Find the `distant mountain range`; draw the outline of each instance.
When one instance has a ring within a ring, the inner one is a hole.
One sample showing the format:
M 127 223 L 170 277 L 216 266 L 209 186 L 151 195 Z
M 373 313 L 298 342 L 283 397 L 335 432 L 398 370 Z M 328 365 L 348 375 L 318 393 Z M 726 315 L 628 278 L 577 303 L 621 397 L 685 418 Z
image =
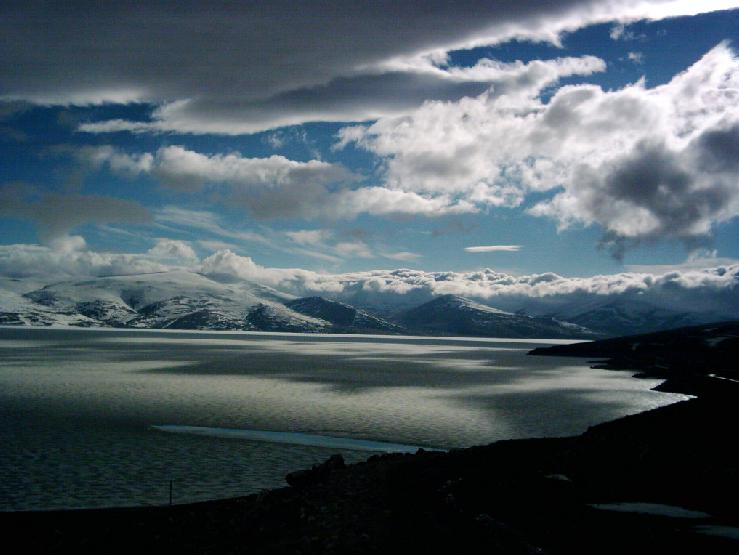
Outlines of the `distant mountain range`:
M 367 297 L 362 298 L 362 309 L 341 301 L 317 296 L 300 298 L 260 284 L 180 270 L 161 273 L 102 277 L 47 284 L 36 284 L 9 278 L 0 278 L 0 325 L 39 326 L 60 325 L 86 327 L 279 331 L 288 332 L 359 333 L 480 336 L 522 338 L 593 338 L 630 333 L 637 333 L 706 322 L 704 315 L 674 312 L 633 301 L 606 299 L 600 302 L 558 307 L 554 310 L 532 314 L 528 305 L 517 311 L 505 311 L 456 295 L 442 295 L 393 312 L 387 309 L 374 311 Z
M 543 337 L 548 338 L 593 338 L 596 334 L 582 326 L 545 317 L 535 317 L 507 312 L 454 295 L 444 295 L 400 314 L 399 320 L 408 329 L 414 330 L 418 333 L 436 335 L 487 336 L 521 338 Z

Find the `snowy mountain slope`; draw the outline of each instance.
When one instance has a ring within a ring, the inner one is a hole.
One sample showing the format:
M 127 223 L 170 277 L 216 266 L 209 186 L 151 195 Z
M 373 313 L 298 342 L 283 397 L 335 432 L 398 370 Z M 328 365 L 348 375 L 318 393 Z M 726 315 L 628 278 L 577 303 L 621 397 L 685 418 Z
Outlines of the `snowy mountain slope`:
M 583 327 L 545 317 L 534 317 L 506 312 L 454 295 L 444 295 L 405 312 L 400 317 L 400 322 L 409 329 L 431 334 L 485 336 L 519 338 L 543 337 L 550 338 L 584 338 L 593 337 L 593 333 Z
M 334 331 L 354 333 L 366 332 L 371 333 L 400 333 L 404 330 L 400 326 L 341 302 L 325 299 L 321 297 L 305 297 L 286 302 L 286 306 L 300 313 L 327 321 L 331 323 Z
M 278 303 L 258 303 L 248 313 L 245 319 L 246 329 L 266 331 L 301 332 L 329 332 L 334 331 L 330 322 L 302 314 Z
M 604 299 L 582 304 L 574 304 L 552 313 L 552 317 L 575 323 L 609 336 L 631 335 L 700 324 L 712 322 L 722 317 L 730 318 L 730 314 L 726 316 L 722 314 L 678 311 L 664 306 L 659 306 L 636 299 L 625 299 Z
M 244 317 L 252 307 L 263 302 L 280 304 L 277 300 L 288 300 L 295 298 L 262 285 L 245 282 L 222 283 L 196 273 L 184 271 L 173 271 L 160 273 L 104 277 L 60 282 L 18 294 L 19 286 L 12 291 L 8 283 L 0 294 L 0 318 L 3 323 L 21 325 L 97 325 L 119 327 L 206 329 L 244 329 Z
M 206 275 L 184 270 L 166 272 L 67 280 L 49 284 L 13 278 L 0 278 L 0 325 L 57 325 L 171 329 L 247 330 L 353 333 L 407 333 L 414 334 L 568 338 L 623 335 L 703 323 L 721 318 L 733 319 L 716 313 L 681 312 L 636 298 L 607 296 L 569 299 L 495 297 L 498 308 L 454 295 L 446 295 L 428 299 L 425 295 L 408 293 L 395 312 L 384 306 L 389 297 L 380 293 L 373 308 L 360 308 L 356 304 L 320 297 L 296 297 L 264 285 L 236 279 L 232 276 Z M 371 292 L 366 291 L 356 299 L 366 305 L 373 305 Z M 377 313 L 380 304 L 385 312 Z

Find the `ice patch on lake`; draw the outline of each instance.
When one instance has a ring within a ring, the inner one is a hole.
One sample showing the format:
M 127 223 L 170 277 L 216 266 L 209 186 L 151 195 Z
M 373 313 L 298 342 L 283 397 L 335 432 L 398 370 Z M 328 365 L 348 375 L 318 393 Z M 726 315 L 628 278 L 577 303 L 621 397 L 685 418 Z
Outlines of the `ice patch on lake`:
M 180 433 L 213 437 L 228 438 L 275 443 L 279 443 L 337 449 L 383 452 L 391 452 L 412 453 L 418 450 L 420 446 L 416 446 L 344 437 L 327 436 L 297 432 L 284 432 L 260 430 L 240 429 L 178 425 L 155 425 L 151 428 L 165 432 Z
M 715 536 L 735 540 L 739 540 L 739 527 L 715 525 L 703 525 L 695 527 L 696 532 L 701 534 Z
M 621 503 L 597 504 L 591 504 L 590 506 L 597 509 L 611 511 L 636 513 L 675 518 L 688 518 L 692 519 L 703 518 L 708 518 L 712 516 L 705 512 L 689 510 L 681 507 L 661 504 L 634 502 L 625 502 Z

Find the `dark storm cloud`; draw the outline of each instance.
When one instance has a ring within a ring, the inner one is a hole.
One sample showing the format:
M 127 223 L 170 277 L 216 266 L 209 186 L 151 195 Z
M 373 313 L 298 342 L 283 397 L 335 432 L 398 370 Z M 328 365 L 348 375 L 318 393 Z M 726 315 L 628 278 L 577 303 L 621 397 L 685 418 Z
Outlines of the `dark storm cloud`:
M 418 61 L 407 60 L 424 53 L 441 55 L 448 49 L 521 37 L 555 41 L 558 33 L 607 19 L 651 16 L 664 17 L 664 1 L 640 2 L 633 0 L 564 0 L 557 2 L 526 0 L 472 1 L 455 2 L 287 2 L 155 2 L 4 2 L 0 10 L 0 97 L 55 104 L 144 101 L 160 104 L 181 101 L 162 110 L 163 127 L 194 131 L 218 127 L 204 119 L 210 112 L 227 132 L 269 127 L 314 118 L 356 120 L 355 109 L 364 117 L 381 108 L 395 106 L 406 92 L 413 99 L 422 96 L 413 87 L 428 88 L 432 97 L 444 98 L 469 92 L 469 86 L 449 82 L 438 76 L 382 77 L 393 70 L 388 61 L 407 59 L 402 71 L 419 74 Z M 373 90 L 371 102 L 364 89 Z
M 739 209 L 739 191 L 735 174 L 739 168 L 739 124 L 728 128 L 709 129 L 697 137 L 682 149 L 670 149 L 664 143 L 644 141 L 640 143 L 627 155 L 597 167 L 581 166 L 575 173 L 571 190 L 559 198 L 562 208 L 584 220 L 602 222 L 607 230 L 600 244 L 618 258 L 633 244 L 646 240 L 668 237 L 681 239 L 691 248 L 698 246 L 709 236 L 712 224 L 732 218 Z
M 711 130 L 703 134 L 697 142 L 698 151 L 697 162 L 701 169 L 712 172 L 735 172 L 739 170 L 739 124 L 736 124 L 726 129 Z

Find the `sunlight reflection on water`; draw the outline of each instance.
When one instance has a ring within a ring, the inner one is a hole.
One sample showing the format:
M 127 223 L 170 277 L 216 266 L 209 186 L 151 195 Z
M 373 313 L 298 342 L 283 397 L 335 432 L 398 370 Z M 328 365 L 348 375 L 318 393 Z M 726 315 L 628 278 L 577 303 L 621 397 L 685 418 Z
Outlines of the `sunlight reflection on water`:
M 681 400 L 685 396 L 649 391 L 659 381 L 632 379 L 629 373 L 590 369 L 585 359 L 526 357 L 526 352 L 542 342 L 364 336 L 352 337 L 214 333 L 0 328 L 0 438 L 8 453 L 0 462 L 4 480 L 0 485 L 0 509 L 71 507 L 162 502 L 157 484 L 173 473 L 181 477 L 180 501 L 240 494 L 280 485 L 285 472 L 321 461 L 338 449 L 317 445 L 274 444 L 240 439 L 163 434 L 151 430 L 151 426 L 161 424 L 338 436 L 356 439 L 443 448 L 462 447 L 506 438 L 576 434 L 592 424 Z M 349 460 L 361 460 L 367 453 L 341 449 Z

